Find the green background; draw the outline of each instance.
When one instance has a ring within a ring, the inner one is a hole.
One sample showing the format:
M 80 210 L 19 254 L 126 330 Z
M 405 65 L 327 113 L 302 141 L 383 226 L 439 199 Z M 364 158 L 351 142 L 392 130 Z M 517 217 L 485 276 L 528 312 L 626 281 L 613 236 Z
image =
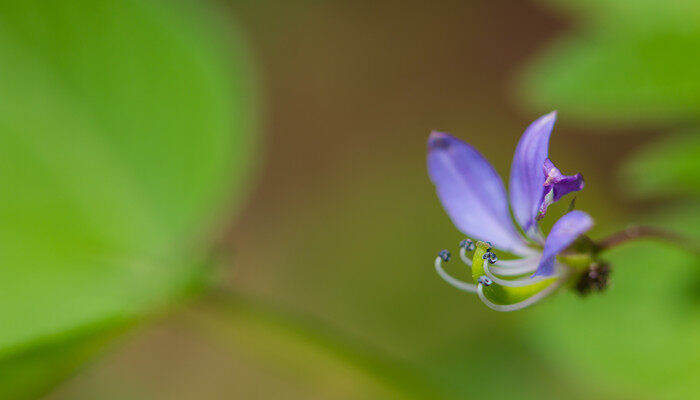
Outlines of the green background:
M 641 240 L 605 254 L 613 268 L 611 288 L 586 298 L 564 291 L 528 310 L 507 314 L 492 312 L 475 297 L 455 290 L 436 277 L 431 263 L 440 248 L 455 250 L 462 237 L 441 209 L 425 170 L 425 142 L 431 129 L 446 130 L 478 147 L 505 178 L 517 140 L 529 121 L 556 108 L 559 112 L 549 154 L 565 174 L 584 173 L 587 188 L 577 195 L 577 208 L 587 211 L 597 222 L 590 236 L 597 238 L 636 223 L 678 230 L 698 243 L 700 218 L 700 5 L 693 1 L 510 1 L 370 2 L 131 0 L 0 2 L 0 399 L 200 399 L 205 398 L 374 399 L 505 399 L 683 399 L 699 397 L 700 259 L 672 244 Z M 566 210 L 568 200 L 554 206 L 543 223 L 547 227 Z M 450 272 L 466 278 L 467 271 L 450 262 Z

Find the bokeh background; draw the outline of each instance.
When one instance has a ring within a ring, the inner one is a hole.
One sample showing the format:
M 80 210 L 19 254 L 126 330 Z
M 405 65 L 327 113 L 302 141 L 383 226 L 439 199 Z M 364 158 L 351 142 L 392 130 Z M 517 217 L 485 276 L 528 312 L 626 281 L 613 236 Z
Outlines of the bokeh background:
M 616 249 L 606 256 L 613 266 L 613 284 L 607 292 L 585 298 L 562 292 L 533 308 L 512 314 L 493 313 L 474 297 L 452 289 L 437 277 L 431 264 L 440 248 L 455 250 L 462 237 L 443 212 L 425 171 L 425 142 L 431 129 L 448 131 L 478 147 L 505 178 L 518 137 L 531 120 L 554 109 L 560 111 L 549 154 L 565 173 L 582 172 L 587 182 L 575 205 L 595 217 L 594 239 L 636 223 L 673 229 L 697 240 L 700 231 L 700 3 L 690 0 L 667 3 L 648 0 L 446 1 L 329 1 L 49 0 L 0 3 L 0 398 L 15 399 L 561 399 L 686 399 L 700 396 L 700 263 L 697 257 L 675 246 L 646 240 Z M 554 208 L 545 226 L 567 207 Z M 455 275 L 467 273 L 456 265 L 448 266 Z

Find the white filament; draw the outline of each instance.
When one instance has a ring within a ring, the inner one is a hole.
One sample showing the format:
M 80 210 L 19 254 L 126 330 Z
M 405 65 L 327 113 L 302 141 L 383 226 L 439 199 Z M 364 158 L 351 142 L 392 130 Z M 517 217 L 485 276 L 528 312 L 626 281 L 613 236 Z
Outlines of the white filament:
M 493 273 L 503 276 L 513 276 L 526 274 L 530 274 L 535 272 L 537 268 L 537 264 L 528 265 L 524 265 L 520 267 L 506 267 L 500 266 L 496 263 L 490 267 Z
M 551 276 L 544 277 L 540 276 L 531 278 L 529 277 L 513 280 L 508 280 L 502 279 L 497 277 L 491 273 L 489 265 L 488 260 L 485 260 L 483 266 L 484 271 L 486 274 L 493 282 L 506 287 L 521 287 L 531 285 L 552 278 Z
M 464 264 L 471 268 L 472 266 L 472 260 L 469 258 L 468 257 L 466 253 L 467 249 L 465 247 L 461 247 L 460 250 L 460 257 Z
M 517 303 L 506 305 L 502 305 L 496 304 L 487 299 L 483 292 L 483 284 L 478 284 L 477 291 L 478 296 L 486 306 L 496 311 L 505 312 L 517 311 L 518 310 L 523 309 L 539 301 L 553 292 L 564 282 L 563 278 L 553 283 L 541 291 L 526 299 Z
M 491 266 L 493 273 L 494 273 L 504 276 L 512 276 L 532 273 L 537 269 L 538 261 L 541 257 L 541 254 L 536 254 L 538 255 L 520 259 L 506 260 L 499 260 Z M 468 257 L 466 248 L 462 247 L 460 249 L 460 258 L 464 264 L 472 268 L 472 260 Z
M 465 291 L 471 293 L 476 293 L 476 285 L 465 282 L 457 279 L 451 276 L 443 269 L 442 264 L 442 258 L 438 256 L 435 261 L 435 268 L 439 276 L 449 284 L 457 289 Z
M 541 254 L 537 254 L 536 256 L 532 256 L 524 258 L 507 260 L 498 260 L 495 265 L 503 267 L 513 268 L 520 267 L 531 267 L 534 263 L 535 267 L 538 263 L 538 262 L 541 257 Z

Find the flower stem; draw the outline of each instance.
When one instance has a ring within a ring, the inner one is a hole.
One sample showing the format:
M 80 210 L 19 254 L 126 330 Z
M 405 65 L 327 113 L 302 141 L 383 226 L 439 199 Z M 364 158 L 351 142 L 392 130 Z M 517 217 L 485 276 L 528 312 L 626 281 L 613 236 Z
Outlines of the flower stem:
M 661 240 L 677 246 L 696 255 L 700 255 L 700 243 L 692 238 L 670 231 L 658 228 L 646 226 L 631 226 L 623 230 L 615 233 L 595 243 L 595 250 L 597 253 L 605 251 L 632 240 L 647 238 Z

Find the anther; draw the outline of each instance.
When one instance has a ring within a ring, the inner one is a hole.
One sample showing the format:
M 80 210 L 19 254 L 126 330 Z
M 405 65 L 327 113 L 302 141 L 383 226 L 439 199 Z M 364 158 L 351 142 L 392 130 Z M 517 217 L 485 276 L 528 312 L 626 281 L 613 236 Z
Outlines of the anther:
M 480 276 L 477 281 L 478 281 L 479 284 L 483 284 L 485 286 L 489 286 L 492 284 L 492 280 L 486 276 Z
M 505 312 L 516 311 L 530 306 L 536 303 L 556 290 L 561 286 L 566 279 L 560 279 L 528 298 L 517 303 L 510 304 L 506 305 L 496 304 L 490 301 L 484 294 L 483 287 L 485 284 L 477 286 L 477 293 L 480 299 L 490 308 L 496 311 Z
M 482 256 L 483 259 L 488 261 L 491 264 L 497 263 L 498 259 L 494 252 L 488 251 Z
M 439 276 L 449 284 L 458 289 L 471 293 L 477 293 L 477 285 L 459 280 L 451 276 L 443 269 L 442 262 L 448 260 L 450 256 L 449 252 L 443 249 L 435 259 L 434 265 L 435 269 Z
M 438 254 L 438 255 L 444 262 L 448 262 L 450 260 L 451 256 L 450 252 L 446 250 L 442 249 Z
M 467 238 L 467 239 L 462 240 L 459 244 L 459 248 L 463 248 L 468 251 L 472 251 L 475 249 L 475 245 L 473 241 L 472 240 Z

